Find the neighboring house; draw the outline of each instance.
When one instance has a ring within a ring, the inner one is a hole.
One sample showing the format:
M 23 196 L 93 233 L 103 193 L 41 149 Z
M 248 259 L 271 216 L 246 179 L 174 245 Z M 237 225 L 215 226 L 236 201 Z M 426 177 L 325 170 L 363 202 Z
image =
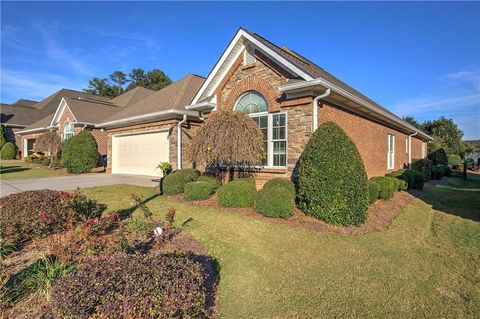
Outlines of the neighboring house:
M 31 113 L 31 116 L 37 118 L 38 120 L 16 132 L 17 140 L 17 144 L 23 157 L 32 154 L 36 139 L 42 134 L 49 131 L 57 131 L 63 142 L 72 136 L 84 129 L 90 130 L 97 142 L 100 155 L 107 156 L 107 133 L 101 128 L 96 127 L 98 123 L 118 112 L 123 108 L 135 103 L 155 92 L 154 91 L 139 87 L 137 87 L 113 99 L 91 95 L 86 93 L 65 89 L 60 90 L 43 100 L 32 106 L 37 113 Z
M 236 110 L 249 114 L 265 133 L 267 157 L 257 175 L 260 184 L 265 180 L 276 177 L 290 177 L 297 167 L 299 158 L 313 130 L 326 121 L 333 121 L 342 127 L 356 145 L 362 157 L 369 176 L 382 175 L 390 171 L 406 167 L 413 159 L 426 157 L 426 142 L 432 138 L 411 125 L 292 50 L 274 45 L 258 35 L 240 28 L 206 79 L 192 74 L 161 90 L 142 101 L 117 113 L 98 126 L 106 129 L 108 136 L 109 171 L 116 173 L 125 173 L 149 175 L 161 173 L 154 168 L 160 162 L 169 161 L 175 169 L 192 165 L 184 160 L 185 146 L 188 142 L 192 127 L 200 124 L 209 113 L 224 109 Z
M 42 115 L 38 110 L 33 107 L 38 102 L 24 99 L 21 99 L 10 105 L 2 103 L 0 106 L 1 112 L 0 116 L 0 120 L 1 124 L 5 127 L 6 136 L 7 140 L 16 143 L 16 139 L 15 132 L 24 128 L 31 124 L 40 118 Z

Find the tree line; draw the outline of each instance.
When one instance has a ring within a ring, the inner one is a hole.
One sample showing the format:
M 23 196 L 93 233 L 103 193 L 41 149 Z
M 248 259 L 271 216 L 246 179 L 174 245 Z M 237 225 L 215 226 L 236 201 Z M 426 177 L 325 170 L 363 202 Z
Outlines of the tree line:
M 472 145 L 462 140 L 464 133 L 458 127 L 452 119 L 448 119 L 443 116 L 435 120 L 428 120 L 420 123 L 412 116 L 405 116 L 403 119 L 407 122 L 418 128 L 435 139 L 428 143 L 428 152 L 429 154 L 434 152 L 441 148 L 443 148 L 447 154 L 452 154 L 459 155 L 462 159 L 466 159 L 468 155 L 474 152 L 475 150 Z
M 147 72 L 141 68 L 134 68 L 127 74 L 121 71 L 115 71 L 105 78 L 93 77 L 89 82 L 88 86 L 82 90 L 85 92 L 94 95 L 108 97 L 112 98 L 120 95 L 138 86 L 157 91 L 172 83 L 172 80 L 162 71 L 155 68 Z

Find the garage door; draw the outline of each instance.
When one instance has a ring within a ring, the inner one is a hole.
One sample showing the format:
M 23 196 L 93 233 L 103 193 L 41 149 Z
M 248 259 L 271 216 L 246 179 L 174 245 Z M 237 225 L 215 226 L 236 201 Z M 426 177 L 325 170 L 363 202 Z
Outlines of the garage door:
M 154 176 L 161 176 L 161 170 L 155 169 L 160 162 L 169 162 L 169 150 L 168 131 L 156 132 L 138 134 L 114 136 L 112 138 L 112 173 L 141 175 Z

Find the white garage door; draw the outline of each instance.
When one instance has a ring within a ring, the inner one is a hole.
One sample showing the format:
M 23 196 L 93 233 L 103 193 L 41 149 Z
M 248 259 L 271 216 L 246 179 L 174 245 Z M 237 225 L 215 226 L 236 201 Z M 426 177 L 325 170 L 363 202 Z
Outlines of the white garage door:
M 154 176 L 160 176 L 161 172 L 157 167 L 160 162 L 169 162 L 169 150 L 168 131 L 156 132 L 127 135 L 112 136 L 112 173 L 141 175 Z

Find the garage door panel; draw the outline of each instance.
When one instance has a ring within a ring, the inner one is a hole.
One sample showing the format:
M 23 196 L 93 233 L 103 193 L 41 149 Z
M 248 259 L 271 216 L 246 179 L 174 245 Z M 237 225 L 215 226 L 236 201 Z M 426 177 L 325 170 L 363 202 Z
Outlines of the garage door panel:
M 159 163 L 169 161 L 169 149 L 168 132 L 163 132 L 145 133 L 132 135 L 114 136 L 112 142 L 112 172 L 115 173 L 157 176 L 161 176 L 161 171 L 156 168 Z

